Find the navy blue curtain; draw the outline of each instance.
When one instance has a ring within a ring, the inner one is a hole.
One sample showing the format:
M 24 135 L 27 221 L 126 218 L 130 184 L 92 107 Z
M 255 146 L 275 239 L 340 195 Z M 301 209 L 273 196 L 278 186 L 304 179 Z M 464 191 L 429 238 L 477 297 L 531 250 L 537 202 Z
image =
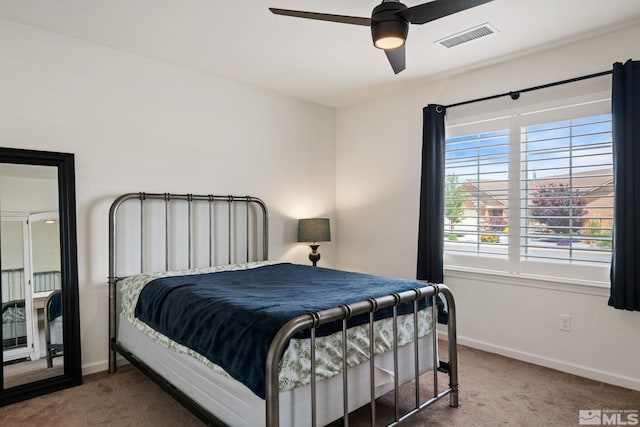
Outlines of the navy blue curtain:
M 435 283 L 443 283 L 444 222 L 444 163 L 445 141 L 445 108 L 440 105 L 431 104 L 423 109 L 423 137 L 420 203 L 417 266 L 417 279 Z
M 625 64 L 617 63 L 613 66 L 612 101 L 613 148 L 613 161 L 615 185 L 614 218 L 613 251 L 611 270 L 611 294 L 608 304 L 618 309 L 635 310 L 640 311 L 640 141 L 640 62 L 628 60 Z

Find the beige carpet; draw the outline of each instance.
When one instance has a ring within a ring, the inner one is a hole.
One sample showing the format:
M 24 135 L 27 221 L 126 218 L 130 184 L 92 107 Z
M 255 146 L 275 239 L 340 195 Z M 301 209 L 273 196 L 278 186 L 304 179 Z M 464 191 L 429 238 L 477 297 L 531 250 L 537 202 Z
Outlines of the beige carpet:
M 459 409 L 449 408 L 447 398 L 424 411 L 405 425 L 418 426 L 578 426 L 578 410 L 602 409 L 640 410 L 640 392 L 612 386 L 461 346 L 459 353 L 461 394 Z M 1 427 L 16 426 L 93 426 L 97 425 L 116 426 L 202 426 L 201 422 L 152 382 L 132 367 L 120 368 L 116 375 L 97 374 L 86 377 L 84 385 L 24 402 L 0 408 L 0 423 Z M 377 412 L 387 422 L 393 411 L 393 395 L 378 399 Z M 350 416 L 350 426 L 368 426 L 368 410 L 363 408 Z M 402 389 L 403 399 L 414 394 L 410 385 Z M 424 382 L 429 382 L 428 373 Z
M 56 376 L 62 375 L 64 371 L 64 357 L 57 357 L 53 359 L 53 364 L 52 368 L 47 368 L 47 360 L 45 356 L 35 361 L 23 361 L 6 365 L 3 367 L 4 383 L 4 387 L 8 388 L 49 378 Z

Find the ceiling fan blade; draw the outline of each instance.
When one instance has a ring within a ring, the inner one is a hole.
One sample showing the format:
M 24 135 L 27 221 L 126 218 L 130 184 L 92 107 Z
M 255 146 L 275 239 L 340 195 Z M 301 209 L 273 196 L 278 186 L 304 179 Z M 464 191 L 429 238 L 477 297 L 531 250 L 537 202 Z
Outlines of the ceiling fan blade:
M 422 24 L 468 9 L 490 2 L 491 0 L 433 0 L 433 1 L 410 7 L 396 13 L 412 24 Z
M 397 74 L 404 70 L 406 63 L 405 47 L 404 45 L 401 47 L 396 49 L 390 50 L 385 50 L 385 53 L 392 67 L 395 74 Z
M 326 21 L 333 22 L 366 26 L 370 26 L 371 22 L 370 18 L 348 16 L 319 13 L 273 8 L 268 9 L 273 13 L 279 15 L 303 18 Z

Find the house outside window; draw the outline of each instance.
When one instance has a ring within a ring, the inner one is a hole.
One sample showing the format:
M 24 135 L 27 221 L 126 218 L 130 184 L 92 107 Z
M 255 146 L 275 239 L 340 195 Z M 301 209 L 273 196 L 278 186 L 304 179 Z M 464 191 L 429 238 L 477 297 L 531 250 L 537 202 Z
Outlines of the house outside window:
M 508 273 L 605 280 L 611 259 L 611 242 L 613 219 L 613 181 L 610 100 L 600 99 L 538 110 L 522 111 L 512 114 L 448 126 L 445 155 L 445 268 L 470 268 Z

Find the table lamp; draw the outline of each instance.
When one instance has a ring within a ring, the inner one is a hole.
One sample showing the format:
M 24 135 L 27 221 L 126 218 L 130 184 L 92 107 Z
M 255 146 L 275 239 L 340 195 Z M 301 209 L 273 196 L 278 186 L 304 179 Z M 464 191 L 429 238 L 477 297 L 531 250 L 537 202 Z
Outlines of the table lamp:
M 311 242 L 310 247 L 312 251 L 309 255 L 309 258 L 315 267 L 322 256 L 320 254 L 317 250 L 319 246 L 318 242 L 331 241 L 329 218 L 309 218 L 307 219 L 299 219 L 298 226 L 298 242 Z

